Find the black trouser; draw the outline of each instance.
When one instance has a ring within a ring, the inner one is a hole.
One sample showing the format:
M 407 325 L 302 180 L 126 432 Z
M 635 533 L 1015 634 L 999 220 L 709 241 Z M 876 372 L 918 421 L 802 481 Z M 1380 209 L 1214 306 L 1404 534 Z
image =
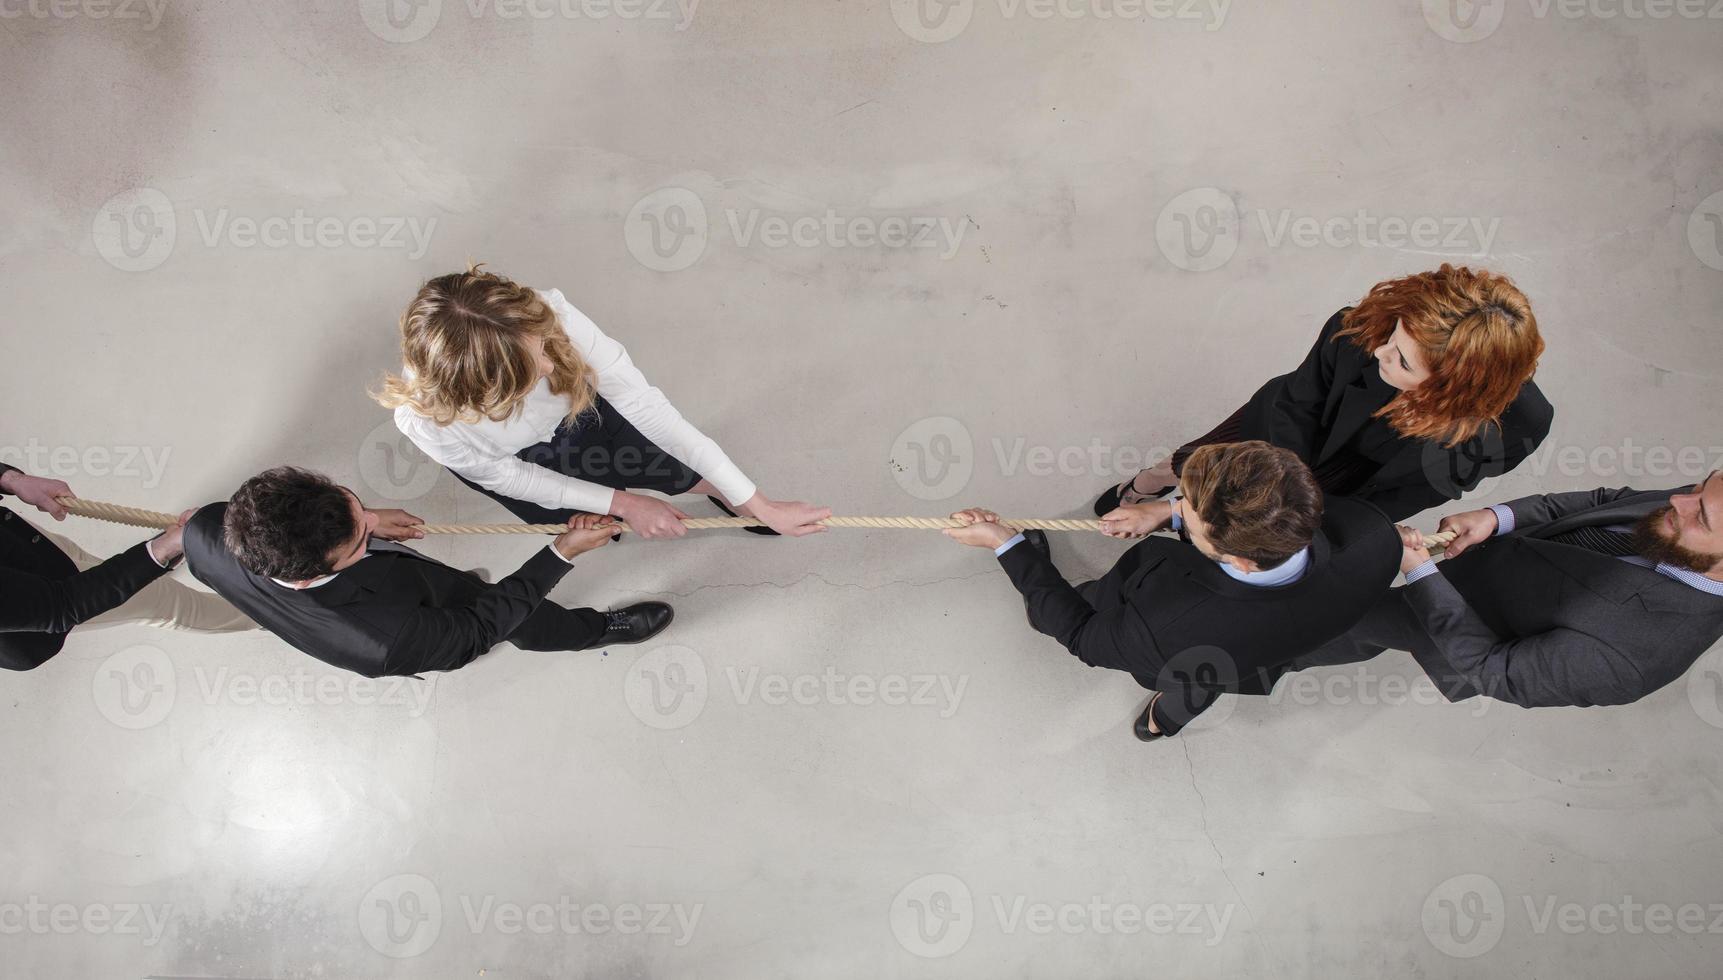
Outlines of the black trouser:
M 554 652 L 588 649 L 601 644 L 606 630 L 606 616 L 601 612 L 585 607 L 567 608 L 547 598 L 540 601 L 524 621 L 502 639 L 524 650 Z M 400 556 L 390 571 L 397 574 L 416 574 L 424 586 L 422 592 L 428 604 L 440 607 L 457 607 L 471 604 L 489 585 L 475 573 L 454 567 L 416 552 L 412 557 Z M 444 666 L 402 664 L 400 673 L 410 674 L 422 671 L 448 669 Z
M 650 490 L 673 496 L 688 492 L 702 477 L 653 443 L 600 396 L 594 405 L 571 422 L 564 422 L 550 440 L 521 450 L 516 457 L 551 470 L 617 490 Z M 534 503 L 508 498 L 456 475 L 463 483 L 494 499 L 525 523 L 544 524 L 563 523 L 576 512 L 571 509 L 550 509 Z
M 1409 651 L 1449 701 L 1463 700 L 1478 695 L 1476 688 L 1443 660 L 1421 622 L 1401 594 L 1402 589 L 1396 587 L 1379 598 L 1356 626 L 1341 636 L 1297 659 L 1288 666 L 1289 670 L 1342 665 L 1367 661 L 1390 649 Z
M 606 631 L 606 619 L 603 613 L 590 608 L 567 608 L 547 599 L 542 601 L 519 627 L 504 639 L 523 650 L 550 652 L 587 649 L 601 645 Z

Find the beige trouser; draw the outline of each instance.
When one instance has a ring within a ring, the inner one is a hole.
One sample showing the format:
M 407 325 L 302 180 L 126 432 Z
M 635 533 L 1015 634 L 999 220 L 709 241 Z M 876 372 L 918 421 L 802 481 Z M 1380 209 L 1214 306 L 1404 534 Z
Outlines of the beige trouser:
M 80 624 L 80 630 L 121 625 L 143 625 L 174 630 L 218 633 L 237 632 L 258 629 L 257 624 L 217 595 L 192 588 L 164 575 L 148 584 L 121 605 Z M 71 540 L 37 526 L 37 531 L 49 539 L 83 571 L 105 560 L 87 552 Z

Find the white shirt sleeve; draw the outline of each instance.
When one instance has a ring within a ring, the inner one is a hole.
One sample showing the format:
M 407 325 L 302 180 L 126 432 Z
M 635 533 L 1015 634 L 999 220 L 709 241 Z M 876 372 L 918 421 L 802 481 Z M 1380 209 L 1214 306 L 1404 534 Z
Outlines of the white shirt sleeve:
M 553 510 L 569 509 L 599 514 L 609 513 L 614 493 L 612 489 L 524 461 L 511 454 L 491 455 L 460 436 L 459 423 L 443 427 L 403 406 L 395 410 L 396 426 L 427 456 L 475 484 L 505 497 L 528 502 Z
M 595 374 L 597 391 L 649 440 L 712 483 L 730 501 L 739 505 L 755 495 L 757 487 L 714 441 L 686 420 L 659 389 L 649 384 L 621 344 L 604 334 L 597 325 L 553 289 L 541 293 L 558 317 L 573 344 Z

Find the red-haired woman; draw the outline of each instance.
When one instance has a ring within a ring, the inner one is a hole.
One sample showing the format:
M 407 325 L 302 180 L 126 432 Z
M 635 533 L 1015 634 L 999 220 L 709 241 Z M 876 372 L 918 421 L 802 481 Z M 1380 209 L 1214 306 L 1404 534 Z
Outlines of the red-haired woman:
M 1459 497 L 1487 477 L 1510 471 L 1535 450 L 1549 432 L 1554 410 L 1531 379 L 1544 346 L 1528 300 L 1506 276 L 1445 264 L 1438 270 L 1377 283 L 1357 306 L 1340 310 L 1327 321 L 1309 354 L 1295 371 L 1270 380 L 1238 411 L 1206 435 L 1180 448 L 1167 460 L 1103 494 L 1094 506 L 1097 515 L 1167 494 L 1190 453 L 1200 445 L 1259 439 L 1293 450 L 1311 466 L 1325 492 L 1369 500 L 1396 522 Z

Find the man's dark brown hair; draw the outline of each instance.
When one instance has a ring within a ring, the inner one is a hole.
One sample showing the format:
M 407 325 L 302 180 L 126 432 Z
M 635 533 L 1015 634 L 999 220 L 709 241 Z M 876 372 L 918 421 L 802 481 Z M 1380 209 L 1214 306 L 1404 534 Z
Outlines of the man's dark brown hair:
M 299 581 L 327 575 L 331 570 L 330 552 L 352 540 L 357 531 L 348 492 L 323 475 L 285 466 L 270 469 L 246 481 L 230 499 L 224 518 L 224 541 L 241 565 L 256 574 L 286 581 Z
M 1322 492 L 1310 468 L 1292 451 L 1257 440 L 1235 443 L 1205 445 L 1192 452 L 1181 473 L 1181 487 L 1186 502 L 1206 524 L 1211 545 L 1220 554 L 1249 559 L 1266 568 L 1279 565 L 1310 544 L 1320 525 L 1324 507 Z

